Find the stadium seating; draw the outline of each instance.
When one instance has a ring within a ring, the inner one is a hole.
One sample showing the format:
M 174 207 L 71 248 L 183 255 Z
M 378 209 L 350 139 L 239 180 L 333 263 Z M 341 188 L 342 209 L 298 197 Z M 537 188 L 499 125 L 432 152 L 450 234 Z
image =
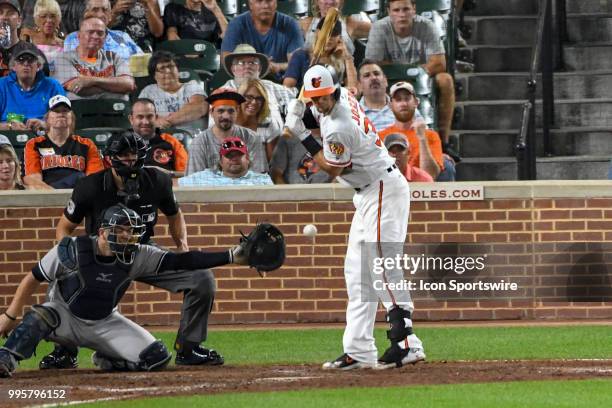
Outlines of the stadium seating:
M 214 44 L 203 40 L 186 40 L 165 41 L 159 44 L 157 50 L 163 50 L 172 52 L 178 57 L 180 70 L 189 69 L 196 71 L 203 80 L 213 76 L 215 72 L 219 70 L 220 58 Z
M 83 129 L 107 127 L 112 128 L 128 128 L 130 125 L 128 118 L 128 114 L 130 110 L 130 103 L 121 99 L 82 99 L 72 101 L 72 109 L 76 116 L 76 129 Z
M 26 144 L 29 139 L 36 137 L 36 134 L 28 130 L 27 131 L 21 130 L 1 130 L 0 135 L 6 136 L 10 141 L 18 157 L 22 160 L 23 158 L 23 152 Z
M 163 133 L 167 133 L 171 135 L 175 138 L 182 143 L 186 150 L 189 150 L 190 145 L 194 137 L 191 133 L 183 129 L 175 128 L 168 128 L 162 130 Z
M 376 0 L 345 0 L 342 9 L 342 15 L 346 16 L 350 15 L 357 14 L 364 12 L 368 14 L 375 13 L 379 11 L 382 1 Z
M 76 135 L 89 139 L 93 141 L 97 147 L 101 155 L 103 155 L 104 150 L 106 147 L 107 142 L 110 137 L 115 134 L 118 134 L 124 131 L 126 129 L 115 127 L 102 127 L 98 128 L 79 129 L 75 131 Z
M 309 11 L 309 0 L 277 0 L 277 11 L 298 18 L 307 15 Z

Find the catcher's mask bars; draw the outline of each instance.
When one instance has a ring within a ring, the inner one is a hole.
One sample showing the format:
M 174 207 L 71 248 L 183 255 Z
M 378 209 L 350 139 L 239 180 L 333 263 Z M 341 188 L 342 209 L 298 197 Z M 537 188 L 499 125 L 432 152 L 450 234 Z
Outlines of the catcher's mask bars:
M 130 264 L 133 262 L 143 236 L 145 235 L 146 228 L 140 216 L 133 210 L 128 208 L 121 204 L 109 207 L 104 213 L 100 227 L 109 231 L 108 240 L 110 249 L 119 261 L 125 264 Z
M 117 174 L 122 178 L 124 185 L 124 190 L 117 193 L 125 198 L 126 202 L 140 198 L 138 192 L 139 186 L 138 179 L 144 164 L 149 147 L 143 138 L 131 130 L 127 130 L 118 135 L 111 137 L 108 142 L 105 151 L 105 155 L 109 157 L 111 165 Z

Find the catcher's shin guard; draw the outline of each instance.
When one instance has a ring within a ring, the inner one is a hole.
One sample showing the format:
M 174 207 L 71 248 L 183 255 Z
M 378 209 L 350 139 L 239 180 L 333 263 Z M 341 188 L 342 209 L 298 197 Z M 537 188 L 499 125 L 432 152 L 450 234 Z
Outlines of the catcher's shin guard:
M 148 346 L 140 353 L 138 362 L 133 362 L 121 359 L 110 357 L 98 351 L 92 355 L 92 361 L 96 366 L 105 371 L 148 371 L 161 369 L 165 367 L 171 359 L 172 355 L 161 341 L 158 340 Z
M 393 343 L 400 342 L 413 333 L 412 325 L 407 322 L 406 320 L 410 321 L 411 317 L 410 311 L 402 309 L 396 306 L 390 310 L 387 315 L 387 321 L 389 322 L 390 328 L 387 332 L 387 338 Z
M 60 325 L 60 318 L 58 313 L 52 308 L 40 305 L 33 305 L 32 310 L 25 314 L 23 320 L 12 332 L 8 338 L 3 348 L 13 354 L 18 361 L 30 358 L 34 353 L 39 342 L 44 339 L 54 330 Z

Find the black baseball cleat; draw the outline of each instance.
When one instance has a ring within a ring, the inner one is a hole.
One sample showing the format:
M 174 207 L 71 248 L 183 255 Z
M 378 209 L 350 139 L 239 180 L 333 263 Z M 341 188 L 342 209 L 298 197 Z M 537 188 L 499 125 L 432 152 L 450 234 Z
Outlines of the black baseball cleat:
M 177 352 L 175 360 L 175 365 L 210 365 L 215 366 L 224 364 L 224 357 L 212 349 L 207 349 L 197 344 L 190 352 Z
M 51 353 L 47 355 L 41 360 L 39 364 L 39 368 L 43 370 L 48 369 L 73 369 L 78 367 L 78 348 L 75 352 L 63 346 L 56 344 L 54 349 Z
M 383 355 L 378 361 L 378 363 L 375 368 L 380 369 L 398 368 L 403 366 L 405 364 L 415 364 L 420 361 L 424 361 L 426 357 L 423 348 L 413 348 L 403 349 L 396 343 L 387 349 Z
M 345 353 L 339 357 L 335 360 L 324 363 L 322 367 L 323 369 L 336 370 L 346 370 L 368 368 L 373 368 L 373 365 L 355 360 Z
M 0 349 L 0 378 L 6 378 L 11 377 L 13 372 L 15 371 L 16 361 L 14 357 L 11 353 L 4 349 Z

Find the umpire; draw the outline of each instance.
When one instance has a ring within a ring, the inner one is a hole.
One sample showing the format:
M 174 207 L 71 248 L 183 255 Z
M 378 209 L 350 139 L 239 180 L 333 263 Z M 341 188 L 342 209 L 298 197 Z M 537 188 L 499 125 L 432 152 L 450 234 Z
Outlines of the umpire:
M 90 235 L 96 233 L 99 221 L 105 209 L 121 202 L 138 213 L 147 227 L 142 242 L 151 244 L 157 217 L 157 210 L 160 209 L 168 219 L 169 230 L 179 252 L 188 251 L 185 221 L 173 194 L 171 178 L 162 172 L 152 168 L 144 167 L 148 146 L 142 138 L 132 131 L 125 131 L 110 138 L 105 153 L 111 161 L 111 168 L 82 178 L 75 187 L 56 229 L 56 240 L 71 235 L 85 217 L 85 230 Z M 204 348 L 199 344 L 206 340 L 208 319 L 211 312 L 215 293 L 214 277 L 209 270 L 186 271 L 180 270 L 169 274 L 147 274 L 139 277 L 135 280 L 176 293 L 182 291 L 184 295 L 180 323 L 175 344 L 177 353 L 175 362 L 179 365 L 220 365 L 224 363 L 223 357 L 215 351 Z M 56 345 L 54 351 L 42 359 L 39 365 L 41 369 L 78 367 L 77 358 L 78 350 Z

